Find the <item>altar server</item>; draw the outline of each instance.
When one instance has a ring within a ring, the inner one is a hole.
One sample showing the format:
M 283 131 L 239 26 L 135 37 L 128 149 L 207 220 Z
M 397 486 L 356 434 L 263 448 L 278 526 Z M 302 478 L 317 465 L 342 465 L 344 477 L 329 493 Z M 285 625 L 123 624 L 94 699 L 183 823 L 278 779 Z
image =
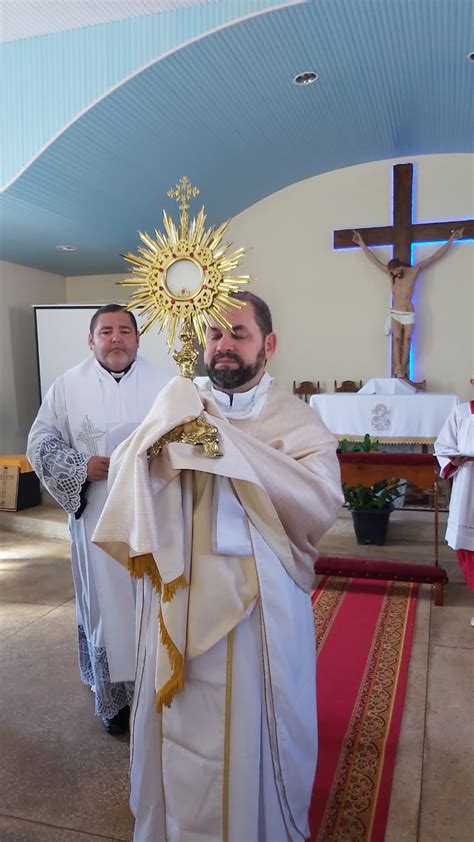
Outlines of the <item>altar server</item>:
M 452 478 L 453 482 L 450 504 L 446 537 L 449 546 L 455 550 L 469 590 L 474 590 L 474 400 L 459 405 L 453 410 L 444 425 L 435 443 L 435 452 L 441 468 L 441 477 Z M 474 627 L 474 616 L 470 621 Z
M 265 368 L 276 347 L 269 308 L 262 300 L 248 292 L 236 294 L 246 306 L 225 313 L 232 328 L 209 327 L 204 358 L 209 376 L 196 382 L 177 376 L 161 393 L 147 419 L 112 457 L 108 499 L 93 538 L 138 576 L 137 626 L 140 630 L 135 700 L 132 712 L 131 807 L 136 819 L 135 842 L 206 840 L 210 842 L 302 842 L 309 835 L 308 816 L 317 752 L 314 619 L 310 600 L 318 541 L 334 522 L 343 502 L 335 440 L 312 409 L 278 387 Z M 200 416 L 218 429 L 222 456 L 212 460 L 199 448 L 180 442 L 169 443 L 149 462 L 146 453 L 161 436 Z
M 76 598 L 80 676 L 95 693 L 95 710 L 106 730 L 113 735 L 128 730 L 129 706 L 132 700 L 135 665 L 135 590 L 129 575 L 90 540 L 106 498 L 109 460 L 114 449 L 145 417 L 160 390 L 169 380 L 169 375 L 138 355 L 139 338 L 135 317 L 120 305 L 112 304 L 99 308 L 92 318 L 88 340 L 92 355 L 57 379 L 47 393 L 29 434 L 27 450 L 28 457 L 43 485 L 69 515 L 72 567 Z

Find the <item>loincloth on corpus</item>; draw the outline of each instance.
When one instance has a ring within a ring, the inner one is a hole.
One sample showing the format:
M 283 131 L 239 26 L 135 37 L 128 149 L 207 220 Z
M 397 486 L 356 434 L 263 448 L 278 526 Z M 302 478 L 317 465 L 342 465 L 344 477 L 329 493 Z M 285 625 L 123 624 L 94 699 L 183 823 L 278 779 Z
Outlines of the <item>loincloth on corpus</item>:
M 385 322 L 385 335 L 389 335 L 391 332 L 391 321 L 394 320 L 403 325 L 415 325 L 415 312 L 411 311 L 400 311 L 392 309 L 389 312 Z

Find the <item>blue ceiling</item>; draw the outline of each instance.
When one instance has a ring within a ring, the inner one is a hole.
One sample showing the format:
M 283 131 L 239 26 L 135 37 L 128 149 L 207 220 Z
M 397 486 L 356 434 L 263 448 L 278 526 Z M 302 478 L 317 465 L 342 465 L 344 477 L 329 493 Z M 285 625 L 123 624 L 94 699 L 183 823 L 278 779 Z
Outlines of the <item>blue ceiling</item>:
M 218 223 L 287 185 L 324 172 L 369 161 L 427 154 L 473 151 L 474 101 L 474 63 L 465 56 L 474 49 L 473 0 L 317 0 L 287 5 L 248 1 L 252 15 L 242 19 L 243 2 L 221 4 L 218 18 L 215 3 L 169 13 L 166 20 L 168 40 L 164 39 L 163 14 L 107 24 L 5 44 L 2 49 L 10 80 L 7 112 L 13 116 L 6 127 L 5 186 L 2 194 L 0 258 L 67 276 L 121 272 L 127 269 L 119 253 L 138 249 L 137 230 L 151 231 L 161 225 L 162 207 L 176 213 L 165 193 L 185 174 L 202 190 L 191 211 L 205 204 L 210 224 Z M 44 88 L 44 111 L 37 108 L 27 143 L 21 141 L 28 124 L 27 93 L 38 72 L 27 56 L 46 57 L 52 72 Z M 296 72 L 315 69 L 320 79 L 312 86 L 298 87 L 291 81 Z M 66 253 L 56 251 L 57 244 L 71 244 L 78 250 Z M 99 59 L 108 58 L 97 85 Z M 13 114 L 15 97 L 23 119 Z M 12 75 L 18 81 L 14 97 L 11 91 Z

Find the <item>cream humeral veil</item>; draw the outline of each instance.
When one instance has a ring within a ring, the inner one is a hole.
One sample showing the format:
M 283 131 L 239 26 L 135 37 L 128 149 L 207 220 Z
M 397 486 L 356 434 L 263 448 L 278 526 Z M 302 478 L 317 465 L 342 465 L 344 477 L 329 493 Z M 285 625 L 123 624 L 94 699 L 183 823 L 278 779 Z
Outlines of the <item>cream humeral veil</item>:
M 242 446 L 242 439 L 253 448 L 252 463 L 255 458 L 255 448 L 266 447 L 233 427 L 220 413 L 212 401 L 204 400 L 193 381 L 177 376 L 162 390 L 151 411 L 136 431 L 116 449 L 110 463 L 107 501 L 93 536 L 93 541 L 138 577 L 148 574 L 160 596 L 159 641 L 156 670 L 157 709 L 170 705 L 174 695 L 184 687 L 184 659 L 200 655 L 229 633 L 250 611 L 259 592 L 251 542 L 232 555 L 227 550 L 219 557 L 219 547 L 210 554 L 193 550 L 192 531 L 195 513 L 196 473 L 201 497 L 206 483 L 215 481 L 220 484 L 209 513 L 208 532 L 218 517 L 214 507 L 219 506 L 219 518 L 226 508 L 225 496 L 237 497 L 242 519 L 248 518 L 295 581 L 299 578 L 290 544 L 273 504 L 251 465 Z M 148 449 L 167 432 L 202 415 L 218 429 L 222 457 L 213 460 L 193 445 L 175 442 L 165 445 L 158 458 L 148 459 Z M 231 505 L 227 508 L 234 511 L 234 524 L 229 524 L 232 535 L 239 534 L 238 511 Z

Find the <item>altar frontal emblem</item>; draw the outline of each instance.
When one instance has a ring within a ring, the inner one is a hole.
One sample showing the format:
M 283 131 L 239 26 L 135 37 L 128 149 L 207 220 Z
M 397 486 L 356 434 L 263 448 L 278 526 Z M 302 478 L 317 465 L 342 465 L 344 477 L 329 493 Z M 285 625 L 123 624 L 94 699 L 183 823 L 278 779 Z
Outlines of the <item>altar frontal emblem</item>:
M 391 430 L 391 411 L 384 403 L 379 403 L 371 410 L 372 414 L 372 421 L 371 426 L 373 430 L 378 432 Z

